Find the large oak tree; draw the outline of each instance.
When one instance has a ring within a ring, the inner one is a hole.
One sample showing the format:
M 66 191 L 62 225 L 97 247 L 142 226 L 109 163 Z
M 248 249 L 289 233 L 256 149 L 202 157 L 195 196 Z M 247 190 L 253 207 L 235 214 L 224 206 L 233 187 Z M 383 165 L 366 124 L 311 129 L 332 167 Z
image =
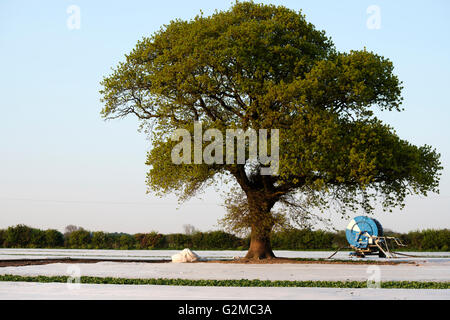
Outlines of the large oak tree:
M 251 242 L 247 258 L 274 258 L 270 243 L 270 234 L 276 224 L 290 222 L 287 212 L 274 210 L 275 205 L 284 205 L 295 221 L 295 214 L 306 216 L 315 208 L 325 210 L 333 206 L 343 213 L 361 208 L 370 213 L 378 203 L 385 209 L 403 205 L 407 194 L 425 194 L 437 191 L 441 167 L 438 154 L 429 146 L 419 147 L 399 138 L 391 127 L 381 122 L 374 114 L 374 110 L 401 111 L 401 83 L 393 71 L 393 64 L 386 58 L 365 50 L 339 53 L 329 38 L 307 21 L 302 14 L 281 6 L 263 5 L 250 2 L 238 2 L 230 9 L 205 17 L 201 15 L 190 21 L 174 20 L 151 36 L 138 42 L 136 46 L 102 83 L 103 118 L 112 119 L 133 115 L 140 119 L 153 143 L 146 162 L 150 167 L 147 181 L 149 189 L 163 195 L 174 191 L 183 199 L 189 198 L 221 177 L 231 178 L 239 187 L 226 202 L 228 213 L 224 220 L 234 230 L 251 229 Z M 173 164 L 170 153 L 177 142 L 171 140 L 171 134 L 177 129 L 183 128 L 193 132 L 194 122 L 201 122 L 204 129 L 216 128 L 224 132 L 227 128 L 280 129 L 279 148 L 280 156 L 278 175 L 261 175 L 261 169 L 267 164 L 248 160 L 246 164 Z

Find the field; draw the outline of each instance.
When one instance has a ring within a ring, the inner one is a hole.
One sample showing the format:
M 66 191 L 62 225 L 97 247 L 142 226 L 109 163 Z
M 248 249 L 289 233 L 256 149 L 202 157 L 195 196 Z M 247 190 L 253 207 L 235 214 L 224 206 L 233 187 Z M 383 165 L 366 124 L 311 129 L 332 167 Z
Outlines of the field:
M 21 266 L 0 266 L 0 299 L 266 299 L 450 299 L 450 253 L 416 253 L 408 252 L 421 258 L 406 257 L 393 260 L 398 264 L 374 264 L 375 261 L 384 262 L 388 260 L 375 257 L 366 258 L 367 265 L 360 260 L 349 259 L 348 252 L 340 252 L 335 257 L 335 263 L 331 264 L 326 260 L 313 260 L 326 258 L 333 252 L 295 251 L 278 251 L 274 253 L 279 257 L 300 258 L 300 263 L 267 264 L 211 263 L 206 262 L 186 264 L 160 263 L 178 251 L 76 250 L 34 249 L 0 249 L 0 262 L 23 260 L 36 260 L 59 259 L 63 262 Z M 231 260 L 245 255 L 244 251 L 196 251 L 200 256 L 212 260 Z M 367 280 L 380 280 L 380 289 L 367 288 Z M 64 262 L 64 258 L 79 259 L 91 259 L 90 263 Z M 67 282 L 74 282 L 73 277 L 81 276 L 81 284 Z
M 179 250 L 121 250 L 65 249 L 0 249 L 0 260 L 15 259 L 68 258 L 116 259 L 123 260 L 170 260 L 172 255 L 179 252 Z M 298 258 L 325 259 L 330 256 L 333 252 L 329 251 L 274 251 L 277 257 Z M 227 259 L 231 260 L 235 257 L 244 257 L 247 251 L 207 251 L 195 250 L 196 253 L 202 257 L 209 259 Z M 408 255 L 414 255 L 437 259 L 441 258 L 450 259 L 450 252 L 407 252 Z M 351 260 L 347 251 L 340 251 L 332 258 L 341 260 L 342 259 Z M 375 256 L 364 258 L 364 260 L 386 261 Z M 416 260 L 402 257 L 401 261 L 408 260 Z

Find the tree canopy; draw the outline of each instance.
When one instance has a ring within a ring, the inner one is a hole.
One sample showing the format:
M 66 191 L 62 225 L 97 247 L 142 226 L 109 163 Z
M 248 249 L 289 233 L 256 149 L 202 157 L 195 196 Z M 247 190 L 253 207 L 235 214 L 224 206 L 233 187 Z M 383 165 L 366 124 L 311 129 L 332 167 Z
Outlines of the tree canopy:
M 228 10 L 217 12 L 210 16 L 199 15 L 190 21 L 174 20 L 149 37 L 144 37 L 102 83 L 103 118 L 112 119 L 133 115 L 140 119 L 153 144 L 146 159 L 150 168 L 147 178 L 149 190 L 162 194 L 176 192 L 182 200 L 189 198 L 221 177 L 231 178 L 241 189 L 228 203 L 229 213 L 225 220 L 236 229 L 251 228 L 257 238 L 268 233 L 277 222 L 289 220 L 271 210 L 276 203 L 283 203 L 288 207 L 305 212 L 312 208 L 327 209 L 332 205 L 343 213 L 359 207 L 371 213 L 380 199 L 385 209 L 403 205 L 406 195 L 437 192 L 441 167 L 439 154 L 431 146 L 416 146 L 400 138 L 394 130 L 376 117 L 375 110 L 402 112 L 402 83 L 394 73 L 394 66 L 390 60 L 366 50 L 338 52 L 330 38 L 307 21 L 302 14 L 282 6 L 238 2 Z M 266 164 L 249 161 L 245 164 L 174 164 L 171 160 L 171 152 L 176 142 L 170 139 L 174 130 L 183 128 L 193 132 L 194 122 L 201 122 L 204 129 L 215 128 L 224 132 L 227 128 L 280 129 L 278 175 L 262 175 L 261 170 Z

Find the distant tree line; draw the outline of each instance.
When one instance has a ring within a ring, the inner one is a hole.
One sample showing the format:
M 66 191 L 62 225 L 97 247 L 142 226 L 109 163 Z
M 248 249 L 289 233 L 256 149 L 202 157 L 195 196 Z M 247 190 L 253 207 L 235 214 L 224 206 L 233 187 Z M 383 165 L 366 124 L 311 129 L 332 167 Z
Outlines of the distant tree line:
M 131 234 L 123 233 L 110 233 L 99 231 L 92 232 L 72 225 L 67 227 L 64 233 L 54 229 L 42 230 L 22 225 L 19 225 L 5 229 L 0 229 L 0 247 L 5 248 L 59 248 L 82 249 L 139 249 L 143 250 L 160 249 L 178 249 L 188 248 L 199 250 L 247 250 L 251 240 L 247 237 L 238 237 L 232 234 L 221 231 L 200 232 L 191 227 L 185 228 L 185 233 L 167 234 L 161 234 L 156 232 Z M 317 231 L 293 229 L 273 233 L 271 242 L 274 249 L 281 250 L 332 250 L 347 244 L 344 232 L 333 232 L 318 230 Z M 386 234 L 400 238 L 407 246 L 407 250 L 428 251 L 449 251 L 450 243 L 450 229 L 431 230 L 413 231 L 405 233 L 386 232 Z

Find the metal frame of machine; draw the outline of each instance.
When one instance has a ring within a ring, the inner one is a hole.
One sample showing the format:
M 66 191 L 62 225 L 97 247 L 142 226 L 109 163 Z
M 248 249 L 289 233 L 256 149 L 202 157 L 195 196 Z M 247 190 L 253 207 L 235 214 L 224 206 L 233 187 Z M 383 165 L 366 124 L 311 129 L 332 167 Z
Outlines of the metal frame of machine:
M 350 247 L 355 250 L 354 255 L 360 257 L 364 257 L 367 255 L 374 255 L 378 254 L 379 257 L 384 258 L 396 258 L 395 252 L 391 251 L 388 244 L 388 241 L 392 241 L 399 247 L 405 247 L 401 240 L 395 237 L 377 236 L 372 236 L 366 232 L 364 235 L 369 238 L 369 243 L 366 248 L 359 248 L 352 246 Z
M 350 254 L 357 257 L 364 257 L 367 255 L 377 255 L 382 258 L 396 258 L 396 253 L 390 250 L 390 247 L 394 244 L 399 247 L 406 247 L 397 237 L 384 236 L 382 226 L 376 219 L 365 216 L 358 216 L 351 220 L 346 229 L 346 237 L 351 249 L 356 250 Z M 343 248 L 339 248 L 334 254 L 329 257 L 330 258 Z

